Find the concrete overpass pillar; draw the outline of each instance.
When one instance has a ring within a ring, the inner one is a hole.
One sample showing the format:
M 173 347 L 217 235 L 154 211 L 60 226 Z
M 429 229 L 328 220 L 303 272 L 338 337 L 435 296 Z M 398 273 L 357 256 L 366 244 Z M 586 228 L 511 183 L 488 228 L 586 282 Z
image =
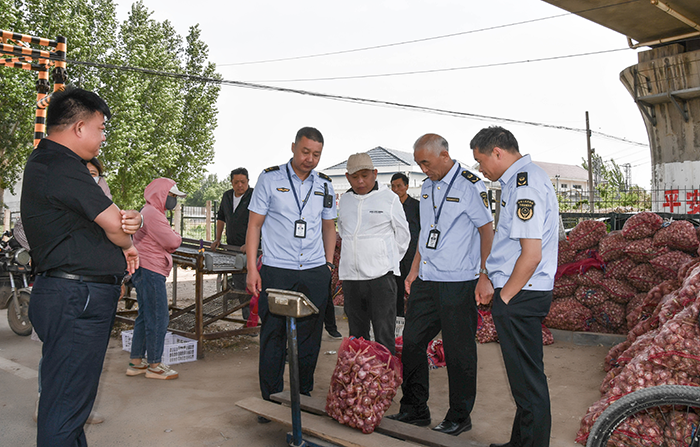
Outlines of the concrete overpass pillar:
M 621 72 L 621 81 L 633 97 L 642 115 L 648 132 L 651 154 L 653 211 L 700 215 L 700 48 L 697 43 L 693 45 L 673 44 L 639 53 L 639 63 Z

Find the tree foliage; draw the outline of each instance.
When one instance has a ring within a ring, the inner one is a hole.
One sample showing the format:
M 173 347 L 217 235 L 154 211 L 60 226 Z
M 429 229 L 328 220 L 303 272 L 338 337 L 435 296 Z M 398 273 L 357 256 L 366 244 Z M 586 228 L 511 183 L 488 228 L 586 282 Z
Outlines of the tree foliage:
M 201 181 L 207 164 L 212 160 L 217 111 L 216 107 L 220 86 L 186 79 L 178 76 L 159 76 L 120 69 L 96 67 L 80 62 L 147 68 L 169 73 L 216 77 L 214 64 L 208 62 L 208 47 L 202 40 L 198 24 L 191 27 L 185 42 L 169 21 L 158 22 L 150 18 L 152 14 L 140 0 L 133 4 L 126 21 L 117 23 L 114 0 L 0 0 L 0 29 L 54 39 L 60 35 L 68 38 L 68 83 L 96 92 L 106 100 L 113 113 L 107 127 L 107 140 L 100 155 L 115 202 L 124 208 L 138 208 L 144 203 L 143 190 L 156 177 L 172 177 L 184 191 L 192 189 Z M 36 75 L 22 70 L 0 67 L 0 83 L 4 100 L 0 102 L 0 150 L 3 161 L 0 165 L 0 187 L 11 185 L 17 180 L 32 146 Z
M 195 206 L 204 207 L 207 200 L 214 202 L 220 203 L 223 193 L 229 189 L 231 189 L 231 183 L 226 180 L 219 181 L 216 174 L 210 174 L 204 178 L 204 179 L 196 190 L 191 190 L 185 200 L 185 205 L 190 206 Z

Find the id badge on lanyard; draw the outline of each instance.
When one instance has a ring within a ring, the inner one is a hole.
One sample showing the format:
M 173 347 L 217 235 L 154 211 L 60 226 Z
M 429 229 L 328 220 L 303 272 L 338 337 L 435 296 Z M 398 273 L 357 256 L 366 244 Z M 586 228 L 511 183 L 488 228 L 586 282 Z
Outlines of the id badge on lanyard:
M 437 227 L 442 208 L 450 191 L 455 180 L 461 169 L 461 167 L 458 163 L 457 168 L 450 182 L 443 198 L 437 211 L 434 211 L 435 215 L 435 221 L 434 226 Z M 440 231 L 436 228 L 429 231 L 426 246 L 427 249 L 436 249 L 439 241 L 440 235 Z M 434 202 L 435 198 L 434 189 L 433 190 L 432 198 L 433 200 L 433 209 L 435 210 L 436 207 Z
M 426 248 L 431 249 L 436 249 L 437 247 L 440 235 L 440 231 L 436 229 L 434 229 L 429 232 L 427 241 L 426 246 Z
M 313 180 L 309 190 L 301 205 L 299 202 L 297 194 L 292 181 L 288 166 L 286 166 L 287 173 L 290 184 L 294 197 L 299 209 L 300 218 L 294 222 L 294 238 L 305 238 L 306 236 L 307 223 L 301 218 L 302 216 L 303 209 L 306 205 L 309 199 L 311 192 L 314 187 Z
M 306 221 L 300 219 L 294 222 L 295 225 L 294 236 L 294 237 L 299 238 L 305 238 L 306 236 Z

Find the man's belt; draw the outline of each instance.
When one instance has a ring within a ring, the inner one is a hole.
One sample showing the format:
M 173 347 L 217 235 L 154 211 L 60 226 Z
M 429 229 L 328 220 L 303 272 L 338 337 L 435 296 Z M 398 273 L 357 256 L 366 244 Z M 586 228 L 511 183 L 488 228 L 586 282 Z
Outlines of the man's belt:
M 107 284 L 118 285 L 122 284 L 123 275 L 80 275 L 68 273 L 58 270 L 49 270 L 39 274 L 47 277 L 51 277 L 86 282 L 90 282 Z

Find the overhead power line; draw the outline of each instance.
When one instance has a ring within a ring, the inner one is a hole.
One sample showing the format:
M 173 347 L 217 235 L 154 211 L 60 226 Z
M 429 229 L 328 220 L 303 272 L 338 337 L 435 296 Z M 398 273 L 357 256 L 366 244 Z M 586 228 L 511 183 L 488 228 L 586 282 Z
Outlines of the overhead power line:
M 67 60 L 68 63 L 120 71 L 133 72 L 164 77 L 182 79 L 206 83 L 211 83 L 249 89 L 281 92 L 297 94 L 325 99 L 384 107 L 397 108 L 421 112 L 487 121 L 503 122 L 582 133 L 587 131 L 582 128 L 577 128 L 506 118 L 415 105 L 374 99 L 329 94 L 304 90 L 258 84 L 247 82 L 228 80 L 217 78 L 162 71 L 137 67 L 72 60 Z M 592 130 L 591 133 L 606 138 L 644 147 L 648 145 L 624 138 Z
M 320 81 L 361 79 L 409 75 L 433 73 L 454 71 L 483 68 L 487 68 L 538 62 L 548 61 L 586 56 L 632 50 L 628 47 L 623 48 L 604 50 L 592 52 L 574 54 L 533 59 L 477 65 L 460 67 L 456 67 L 437 69 L 419 70 L 413 71 L 362 75 L 314 78 L 290 79 L 254 80 L 249 82 L 264 83 L 280 83 L 295 82 Z
M 511 27 L 538 22 L 571 15 L 580 14 L 602 9 L 610 8 L 640 1 L 641 0 L 627 0 L 616 4 L 593 7 L 577 11 L 517 22 L 478 29 L 442 35 L 377 45 L 351 49 L 320 53 L 314 54 L 262 60 L 223 64 L 216 64 L 220 67 L 227 66 L 238 66 L 271 63 L 313 58 L 373 50 L 391 47 L 406 45 L 447 38 Z

